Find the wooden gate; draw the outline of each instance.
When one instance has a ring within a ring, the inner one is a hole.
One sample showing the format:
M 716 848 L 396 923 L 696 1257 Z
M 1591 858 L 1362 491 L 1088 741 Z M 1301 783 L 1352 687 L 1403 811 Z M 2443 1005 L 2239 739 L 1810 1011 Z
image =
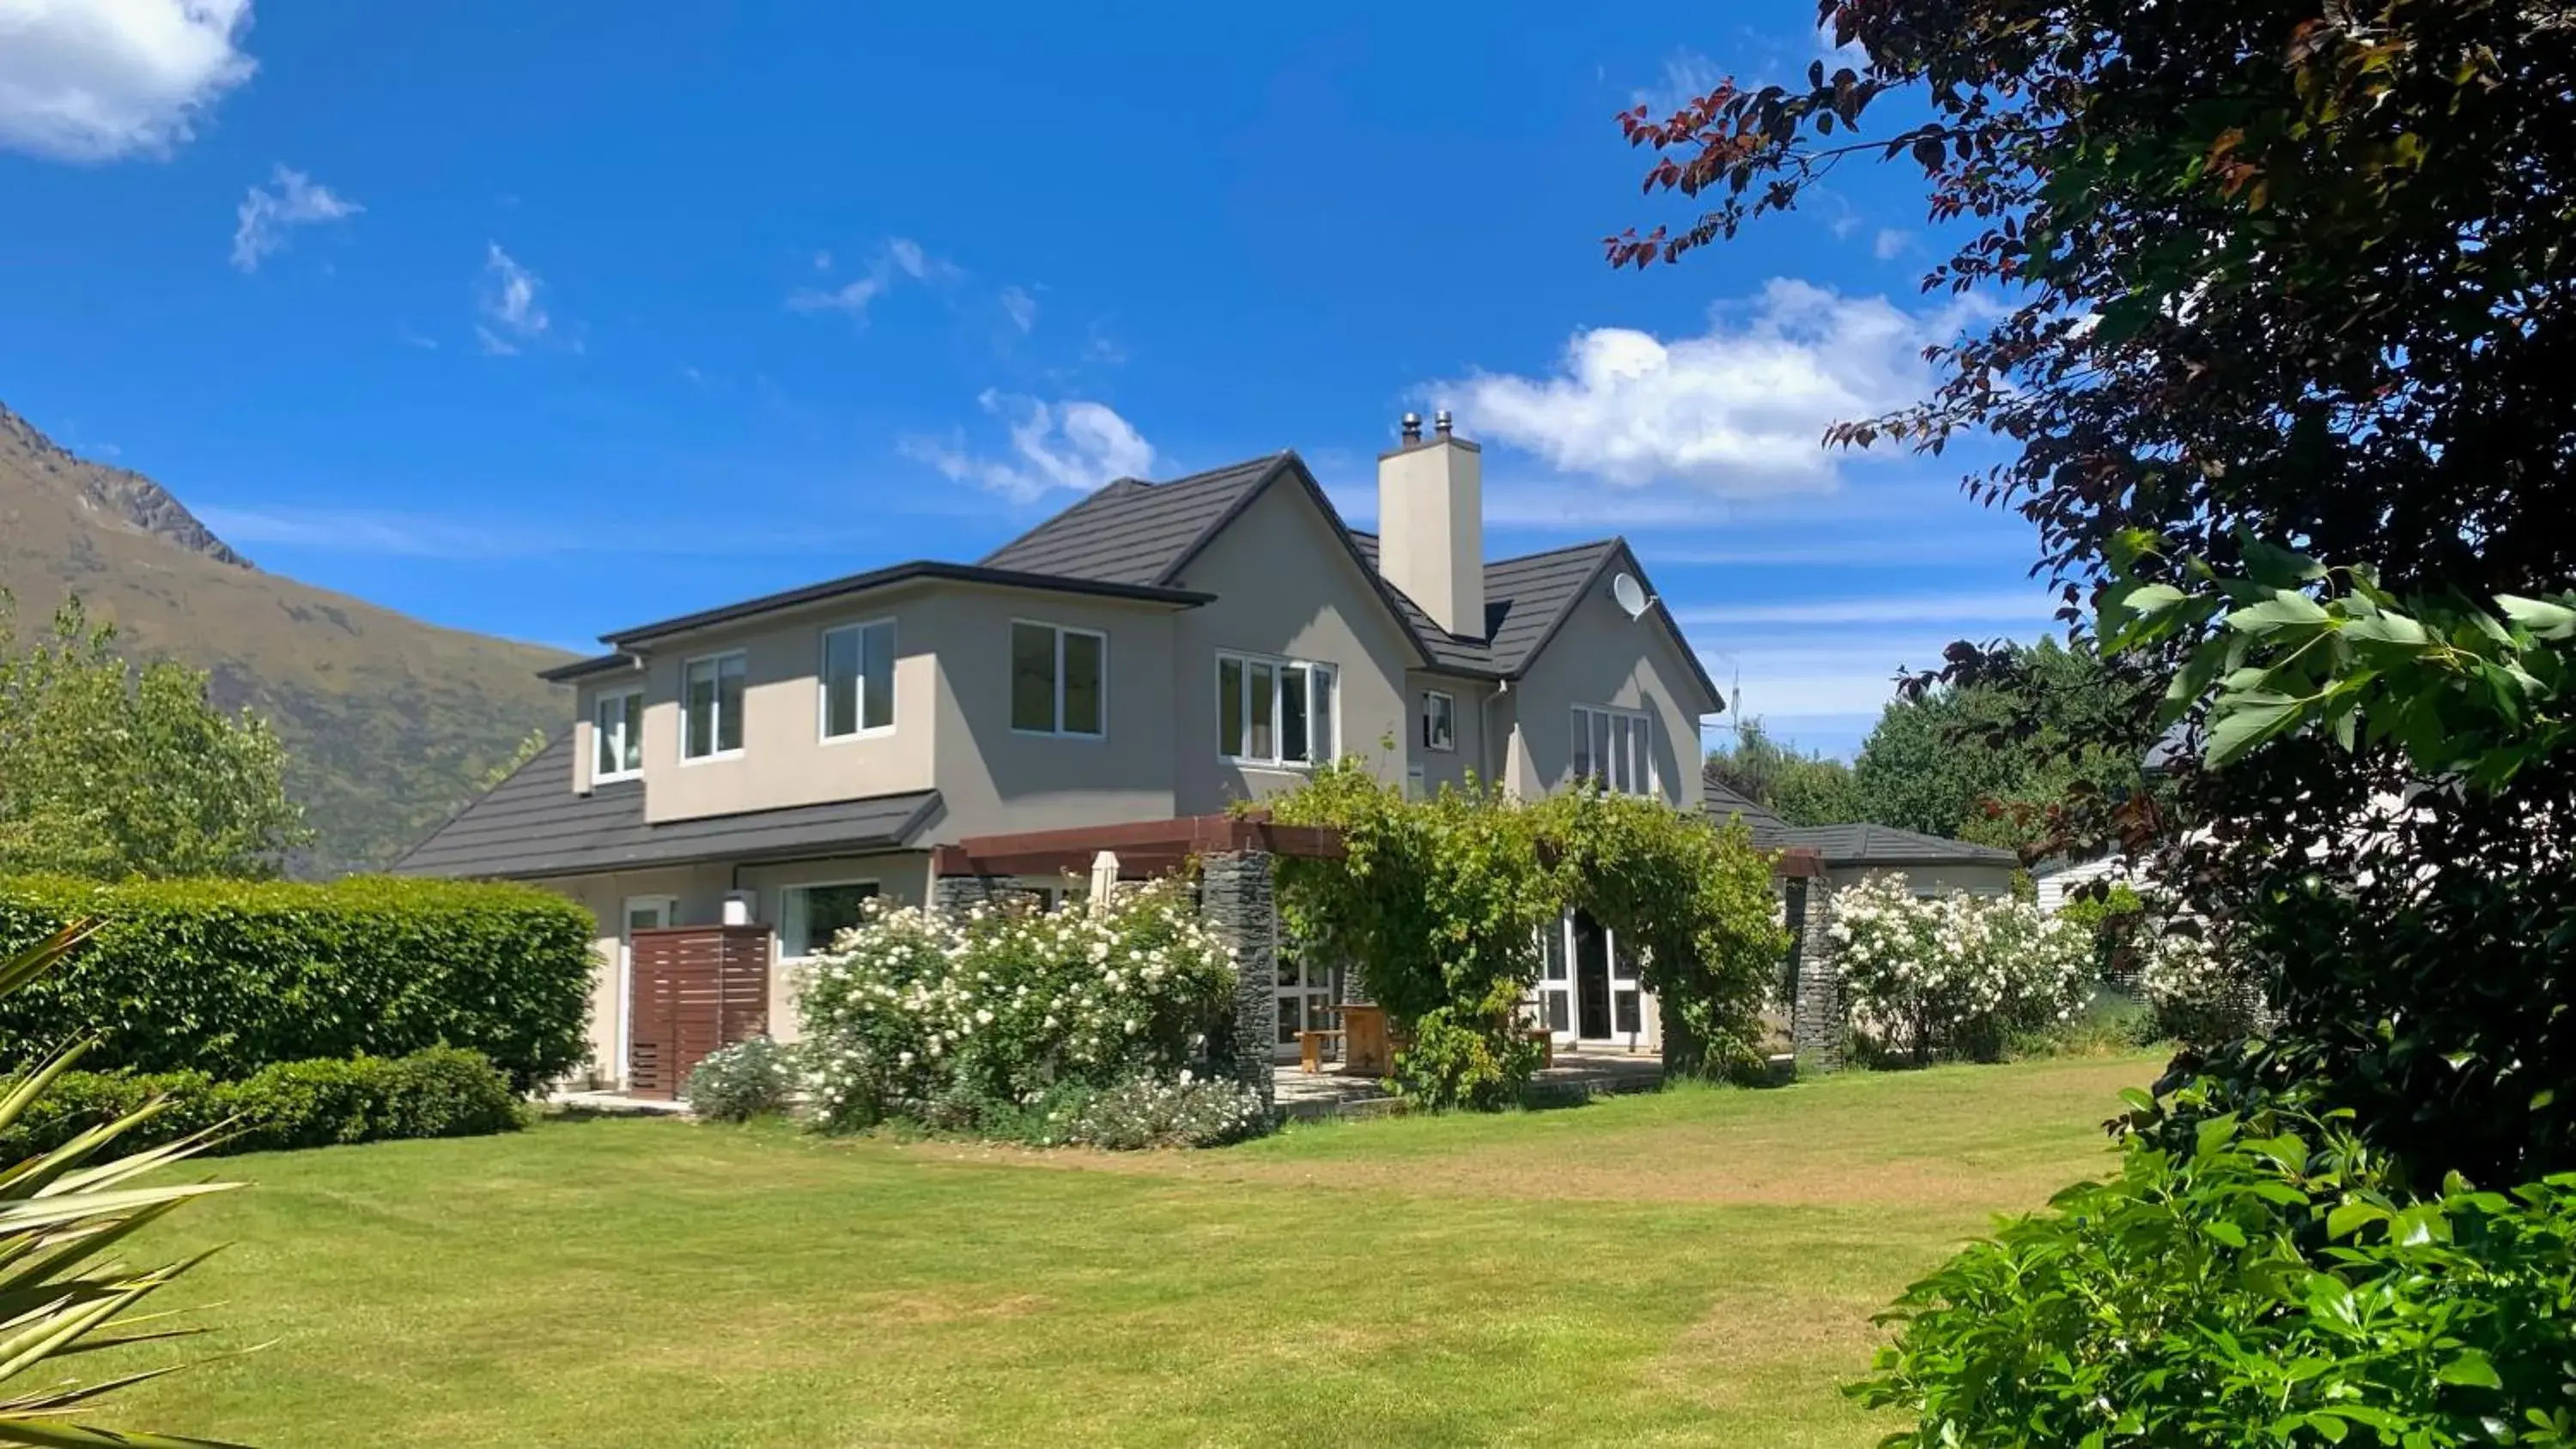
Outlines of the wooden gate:
M 766 1032 L 772 931 L 765 925 L 717 926 L 636 929 L 631 936 L 630 1016 L 628 1090 L 633 1096 L 676 1098 L 696 1064 L 719 1049 Z

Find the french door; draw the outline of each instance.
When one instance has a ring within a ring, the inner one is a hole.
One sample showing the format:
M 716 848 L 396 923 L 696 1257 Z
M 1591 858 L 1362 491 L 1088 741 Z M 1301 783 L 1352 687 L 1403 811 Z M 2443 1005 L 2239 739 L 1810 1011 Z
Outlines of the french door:
M 1634 953 L 1622 949 L 1614 933 L 1580 911 L 1569 911 L 1542 933 L 1542 969 L 1537 995 L 1537 1016 L 1558 1043 L 1572 1045 L 1588 1042 L 1636 1047 L 1644 1034 L 1644 995 Z
M 1335 1007 L 1339 999 L 1340 969 L 1302 962 L 1282 939 L 1275 952 L 1275 988 L 1277 999 L 1277 1042 L 1275 1061 L 1296 1062 L 1301 1056 L 1300 1032 L 1307 1030 L 1327 1030 L 1337 1025 Z

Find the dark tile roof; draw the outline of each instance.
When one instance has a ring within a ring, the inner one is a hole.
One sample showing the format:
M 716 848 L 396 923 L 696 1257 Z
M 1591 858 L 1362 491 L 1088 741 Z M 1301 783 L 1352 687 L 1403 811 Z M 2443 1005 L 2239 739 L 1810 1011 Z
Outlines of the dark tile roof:
M 391 868 L 394 874 L 459 878 L 538 878 L 713 859 L 732 861 L 785 858 L 903 847 L 937 806 L 935 790 L 647 825 L 643 817 L 643 788 L 639 781 L 617 781 L 580 796 L 572 792 L 572 746 L 569 737 L 556 741 L 406 854 Z
M 936 580 L 1131 599 L 1189 607 L 1209 602 L 1213 595 L 1110 579 L 925 560 L 903 563 L 651 623 L 604 636 L 605 641 L 623 648 L 665 636 L 726 623 L 776 610 L 915 581 Z
M 540 671 L 538 677 L 553 682 L 566 682 L 634 667 L 634 657 L 622 651 L 581 659 Z
M 1802 849 L 1812 851 L 1829 866 L 1984 865 L 2017 866 L 2019 858 L 2009 851 L 1872 823 L 1796 826 L 1717 780 L 1703 776 L 1704 810 L 1715 821 L 1741 818 L 1752 833 L 1754 845 L 1762 849 Z
M 1181 562 L 1292 456 L 1285 452 L 1157 484 L 1123 478 L 1081 500 L 983 559 L 984 567 L 1059 575 L 1139 586 L 1166 585 Z
M 1289 451 L 1157 484 L 1125 478 L 1083 499 L 986 557 L 982 565 L 1140 586 L 1167 586 L 1211 535 L 1275 477 L 1305 476 L 1302 463 Z M 1457 672 L 1517 677 L 1571 611 L 1586 589 L 1614 561 L 1637 567 L 1620 539 L 1599 540 L 1485 564 L 1487 611 L 1484 634 L 1470 638 L 1443 631 L 1416 602 L 1385 581 L 1379 571 L 1379 537 L 1343 527 L 1344 536 L 1430 664 Z M 1316 499 L 1338 527 L 1340 521 L 1318 489 Z

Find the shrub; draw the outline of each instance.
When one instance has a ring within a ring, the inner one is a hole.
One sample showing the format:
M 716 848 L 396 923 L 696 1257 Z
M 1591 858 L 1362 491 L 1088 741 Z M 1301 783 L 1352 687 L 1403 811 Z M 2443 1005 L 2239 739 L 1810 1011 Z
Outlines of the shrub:
M 2215 1048 L 2260 1033 L 2265 1015 L 2260 991 L 2236 964 L 2202 936 L 2182 929 L 2168 928 L 2149 936 L 2142 949 L 2141 989 L 2155 1016 L 2158 1035 L 2197 1048 Z
M 208 1154 L 297 1149 L 372 1141 L 480 1135 L 515 1130 L 523 1123 L 523 1105 L 506 1078 L 478 1053 L 452 1048 L 432 1048 L 400 1058 L 362 1057 L 274 1064 L 239 1082 L 221 1082 L 192 1069 L 158 1074 L 69 1072 L 58 1078 L 49 1093 L 0 1133 L 0 1163 L 50 1151 L 96 1126 L 161 1101 L 159 1113 L 130 1128 L 119 1140 L 136 1150 L 178 1141 L 199 1131 L 220 1128 L 224 1134 Z
M 1394 1057 L 1390 1082 L 1399 1098 L 1434 1111 L 1451 1109 L 1498 1110 L 1518 1103 L 1538 1064 L 1542 1049 L 1518 1023 L 1503 1031 L 1460 1025 L 1447 1010 L 1427 1013 L 1413 1023 L 1409 1045 Z
M 2091 998 L 2093 937 L 2082 926 L 2040 914 L 2033 905 L 2007 898 L 1979 898 L 1960 892 L 1918 901 L 1902 875 L 1889 873 L 1833 893 L 1829 929 L 1835 964 L 1853 1009 L 1855 1029 L 1871 1052 L 1926 1062 L 1937 1056 L 1998 1060 L 2016 1037 L 2044 1031 L 2072 1020 Z
M 1177 1147 L 1195 1148 L 1221 1146 L 1256 1136 L 1269 1129 L 1269 1115 L 1256 1092 L 1237 1082 L 1224 1079 L 1195 1079 L 1185 1070 L 1177 1081 L 1137 1079 L 1092 1093 L 1073 1116 L 1068 1140 L 1113 1150 Z
M 1910 1410 L 1916 1425 L 1885 1443 L 1965 1449 L 2030 1445 L 2324 1445 L 2330 1443 L 2576 1445 L 2576 1400 L 2565 1366 L 2576 1359 L 2576 1176 L 2559 1176 L 2500 1195 L 2453 1181 L 2439 1197 L 2415 1203 L 2390 1195 L 2384 1162 L 2313 1120 L 2215 1115 L 2188 1124 L 2189 1146 L 2168 1150 L 2169 1133 L 2131 1139 L 2118 1179 L 2066 1189 L 2045 1213 L 2011 1222 L 1910 1289 L 1893 1316 L 1903 1328 L 1856 1394 L 1873 1406 Z
M 795 1095 L 795 1080 L 787 1052 L 765 1035 L 710 1053 L 691 1071 L 683 1095 L 696 1115 L 709 1120 L 739 1122 L 786 1111 Z
M 2064 902 L 2058 917 L 2090 932 L 2095 944 L 2095 972 L 2101 979 L 2124 991 L 2137 991 L 2142 963 L 2138 939 L 2145 918 L 2146 902 L 2133 887 L 2123 882 L 2112 882 L 2098 895 L 2077 895 Z
M 826 1127 L 859 1127 L 896 1115 L 948 1130 L 998 1131 L 1062 1088 L 1111 1088 L 1134 1079 L 1171 1080 L 1206 1055 L 1230 1010 L 1236 975 L 1230 953 L 1200 922 L 1186 884 L 1167 882 L 1121 893 L 1104 916 L 1079 906 L 1051 912 L 979 908 L 958 918 L 906 908 L 878 911 L 813 965 L 798 998 L 817 1117 Z
M 0 954 L 41 939 L 75 917 L 98 917 L 103 924 L 83 954 L 0 1004 L 0 1055 L 27 1060 L 57 1038 L 61 1021 L 85 1022 L 101 1040 L 84 1064 L 146 1072 L 193 1070 L 237 1080 L 276 1062 L 399 1055 L 442 1044 L 481 1052 L 524 1091 L 566 1073 L 584 1058 L 595 924 L 578 905 L 536 889 L 511 885 L 355 878 L 325 885 L 204 880 L 98 885 L 69 879 L 0 880 Z

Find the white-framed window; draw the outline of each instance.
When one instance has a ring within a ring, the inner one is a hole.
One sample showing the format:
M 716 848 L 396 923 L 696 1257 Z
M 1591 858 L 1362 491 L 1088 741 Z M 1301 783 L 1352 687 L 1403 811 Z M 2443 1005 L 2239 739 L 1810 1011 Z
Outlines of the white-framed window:
M 1010 727 L 1021 733 L 1099 738 L 1106 734 L 1107 638 L 1101 631 L 1016 620 L 1011 625 Z
M 832 939 L 842 931 L 858 926 L 864 918 L 867 904 L 879 894 L 880 884 L 875 880 L 807 883 L 781 888 L 779 935 L 781 957 L 789 959 L 805 958 L 829 948 Z
M 830 628 L 822 633 L 819 669 L 821 736 L 826 740 L 847 738 L 894 728 L 894 621 L 887 619 Z
M 1456 747 L 1455 718 L 1455 698 L 1447 692 L 1427 690 L 1422 693 L 1421 708 L 1420 743 L 1426 749 L 1444 752 L 1454 751 Z
M 597 782 L 631 778 L 641 773 L 642 764 L 642 730 L 644 711 L 644 692 L 639 688 L 600 693 L 594 701 L 594 764 L 591 778 Z
M 685 660 L 682 675 L 682 757 L 684 761 L 710 759 L 739 753 L 743 747 L 743 708 L 747 657 L 740 651 Z
M 1333 665 L 1221 651 L 1217 657 L 1217 749 L 1221 758 L 1241 764 L 1305 767 L 1335 759 L 1337 677 Z
M 1651 717 L 1640 711 L 1577 704 L 1572 710 L 1573 748 L 1573 775 L 1577 782 L 1592 780 L 1611 793 L 1644 796 L 1657 794 L 1654 774 Z

